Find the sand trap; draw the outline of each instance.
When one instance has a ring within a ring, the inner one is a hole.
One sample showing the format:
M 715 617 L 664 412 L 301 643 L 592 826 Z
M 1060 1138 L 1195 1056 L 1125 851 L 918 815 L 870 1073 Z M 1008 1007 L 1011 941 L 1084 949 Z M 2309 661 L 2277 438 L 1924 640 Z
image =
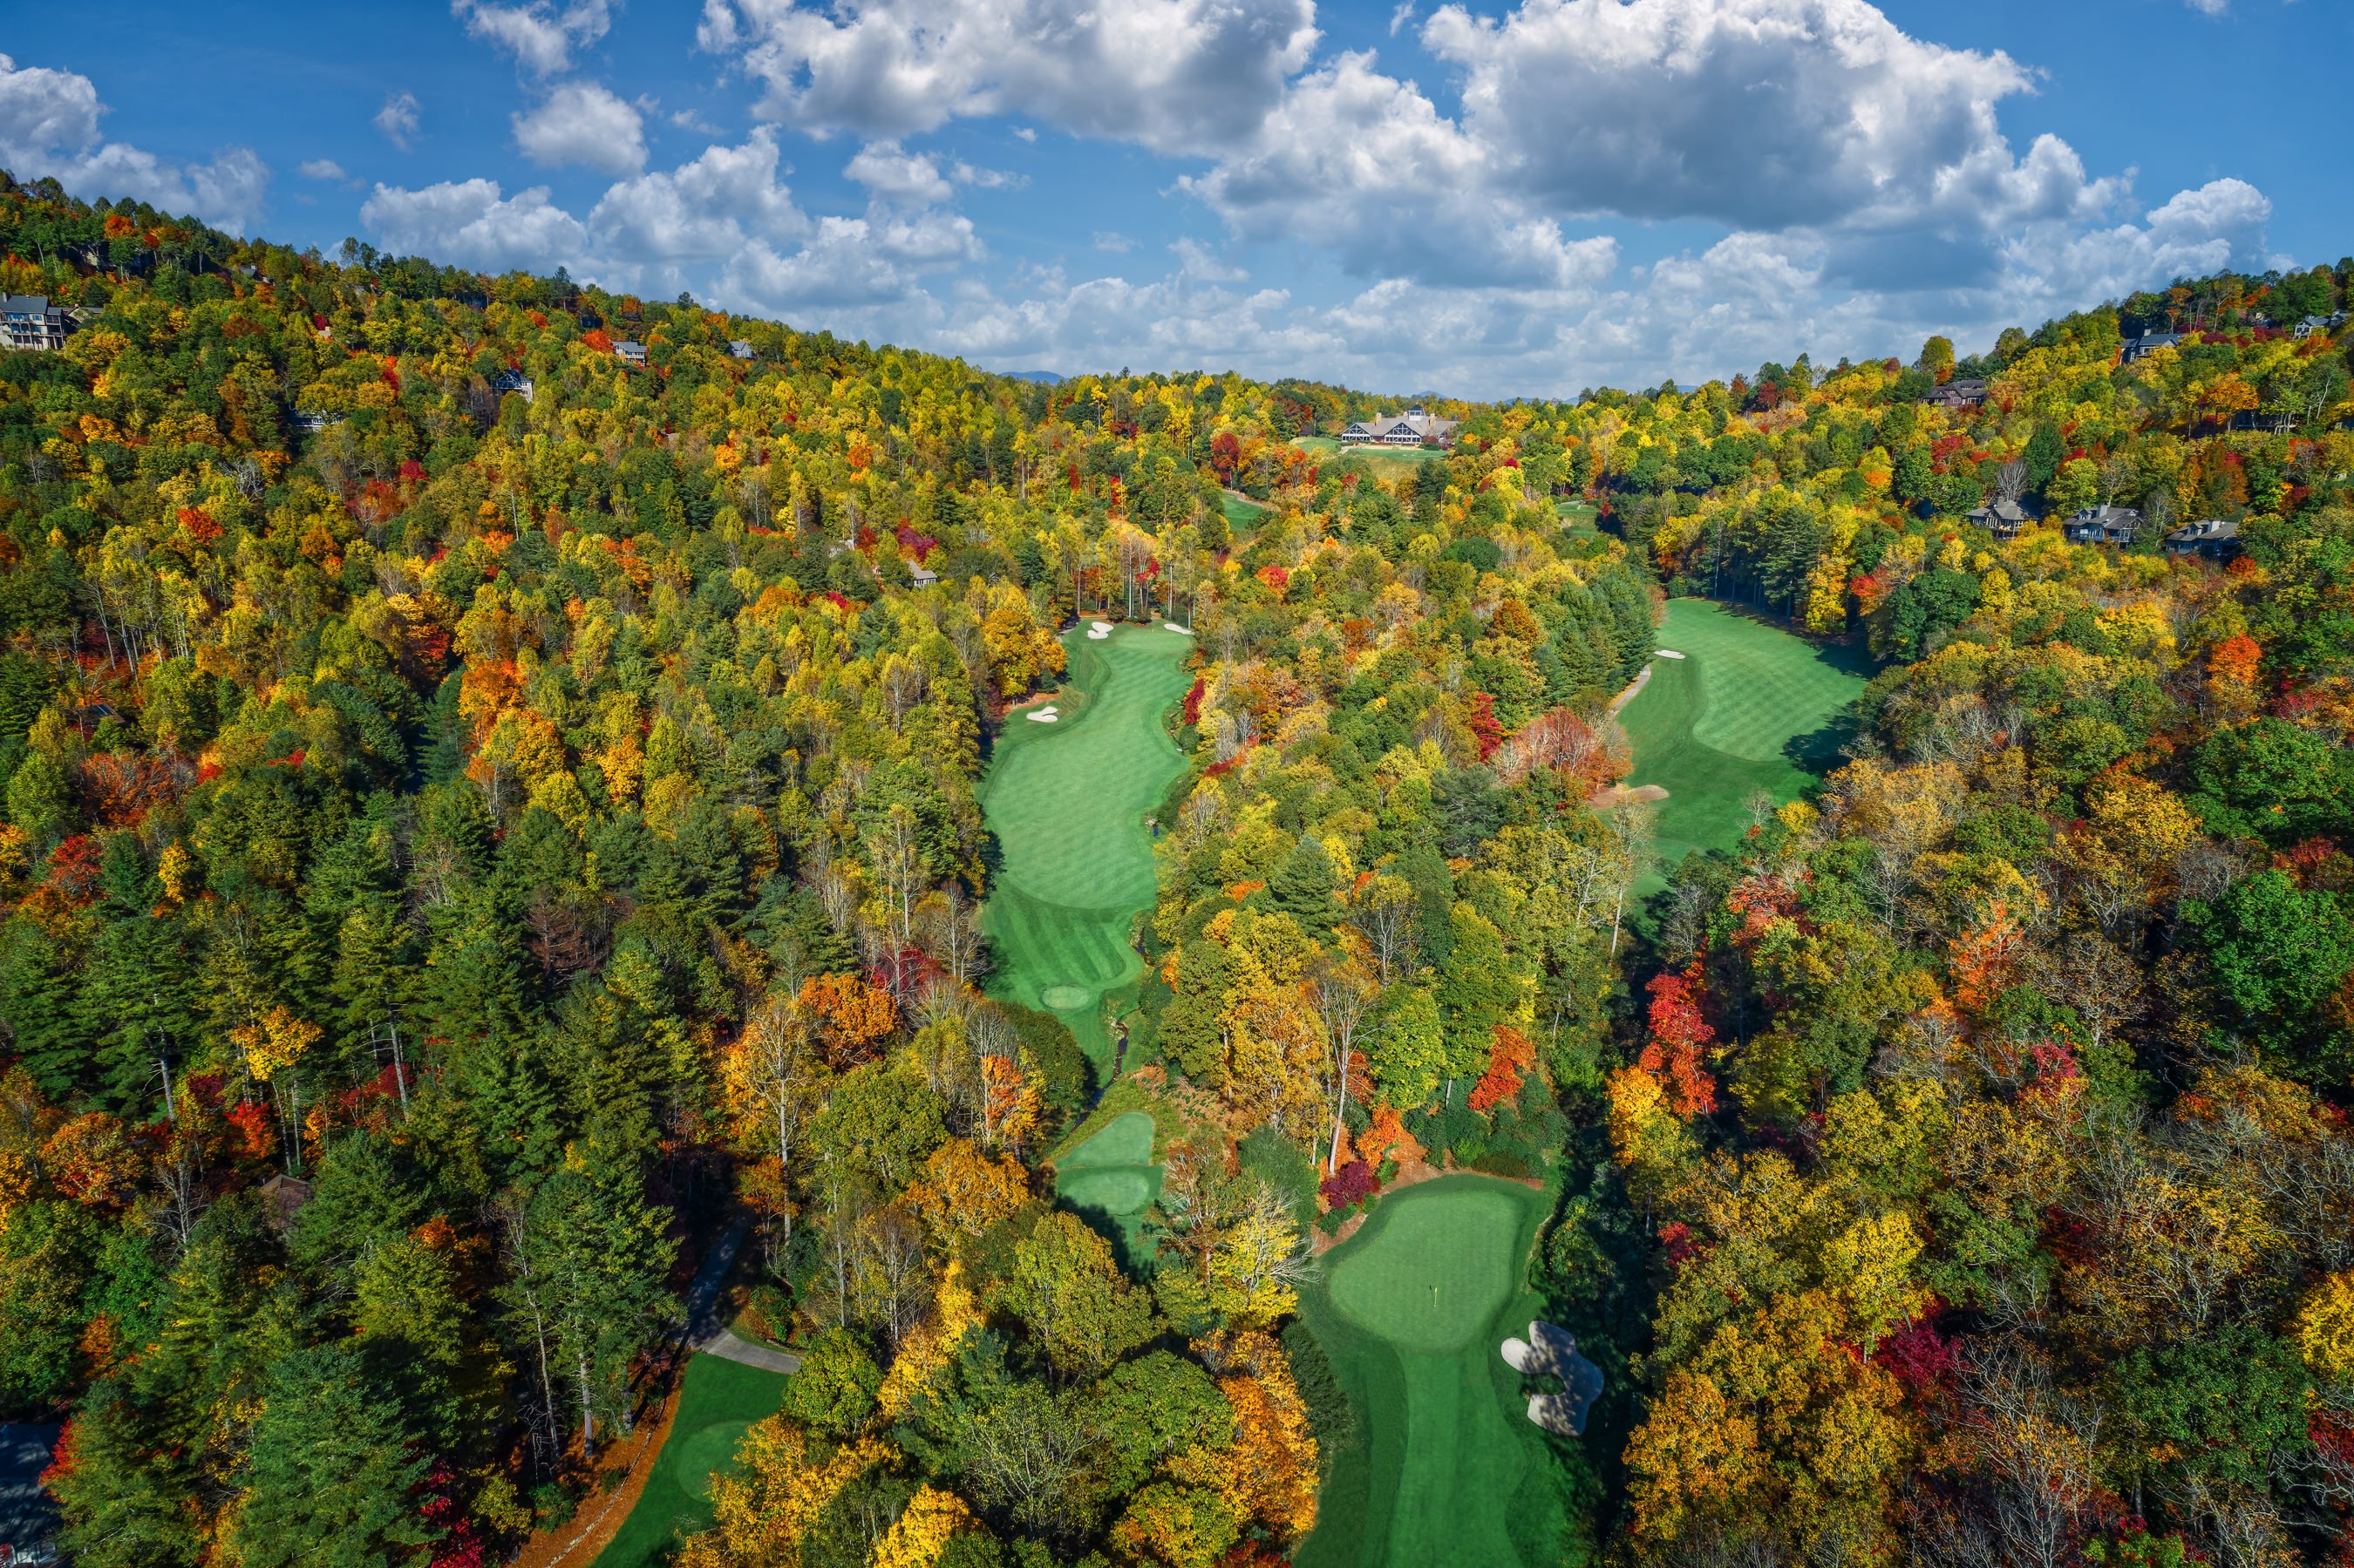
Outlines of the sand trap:
M 1102 630 L 1090 630 L 1087 634 L 1089 640 L 1098 641 L 1108 640 L 1111 635 L 1110 630 L 1107 628 Z
M 1654 784 L 1628 786 L 1623 784 L 1607 787 L 1596 792 L 1589 803 L 1595 810 L 1601 810 L 1636 803 L 1656 803 L 1670 799 L 1670 791 L 1664 787 Z
M 1043 710 L 1030 713 L 1024 715 L 1029 721 L 1046 724 L 1058 723 L 1059 716 L 1055 712 Z
M 1191 630 L 1172 621 L 1164 621 L 1164 629 L 1170 631 L 1187 636 L 1194 635 Z
M 1090 622 L 1091 630 L 1100 633 L 1108 633 L 1114 630 L 1112 623 L 1099 620 Z
M 1068 985 L 1055 985 L 1044 988 L 1041 993 L 1041 1001 L 1050 1010 L 1060 1012 L 1073 1011 L 1087 1007 L 1095 1001 L 1096 993 L 1085 988 Z
M 1655 651 L 1657 657 L 1680 661 L 1686 658 L 1686 654 L 1681 652 L 1664 649 L 1659 649 Z

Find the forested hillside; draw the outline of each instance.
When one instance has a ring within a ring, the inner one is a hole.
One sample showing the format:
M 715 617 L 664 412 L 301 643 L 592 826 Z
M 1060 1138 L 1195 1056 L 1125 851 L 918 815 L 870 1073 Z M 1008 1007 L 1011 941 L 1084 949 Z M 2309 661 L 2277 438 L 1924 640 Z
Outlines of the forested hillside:
M 1317 384 L 1193 373 L 1037 381 L 547 278 L 487 278 L 351 248 L 331 260 L 0 178 L 0 290 L 82 307 L 64 349 L 0 355 L 0 1419 L 67 1419 L 49 1484 L 85 1564 L 500 1562 L 597 1494 L 597 1457 L 659 1408 L 677 1361 L 684 1287 L 732 1215 L 751 1216 L 744 1320 L 807 1357 L 680 1555 L 693 1564 L 1277 1563 L 1315 1527 L 1319 1482 L 1369 1436 L 1299 1308 L 1325 1250 L 1398 1184 L 1452 1168 L 1542 1190 L 1533 1283 L 1612 1380 L 1585 1438 L 1546 1440 L 1563 1527 L 1531 1562 L 2338 1563 L 2354 1499 L 2354 446 L 2338 272 L 2205 280 L 2004 338 L 1983 358 L 1779 366 L 1698 389 L 1469 407 L 1453 449 L 1373 461 L 1295 444 L 1396 402 Z M 1115 1078 L 1056 1018 L 991 996 L 987 905 L 1003 865 L 978 799 L 1000 732 L 1066 675 L 1065 627 L 1100 619 L 1190 627 L 1192 688 L 1167 719 L 1186 765 L 1153 818 L 1159 883 Z M 1608 705 L 1649 663 L 1663 594 L 1708 594 L 1882 659 L 1843 767 L 1715 853 L 1658 867 Z M 1149 1112 L 1159 1196 L 1128 1229 L 1057 1200 L 1057 1167 L 1110 1117 Z M 1998 499 L 2052 518 L 2111 503 L 2146 520 L 2122 546 L 1967 520 Z M 2168 556 L 2164 532 L 2208 517 L 2237 524 L 2236 554 Z M 2186 334 L 2121 365 L 2126 337 Z

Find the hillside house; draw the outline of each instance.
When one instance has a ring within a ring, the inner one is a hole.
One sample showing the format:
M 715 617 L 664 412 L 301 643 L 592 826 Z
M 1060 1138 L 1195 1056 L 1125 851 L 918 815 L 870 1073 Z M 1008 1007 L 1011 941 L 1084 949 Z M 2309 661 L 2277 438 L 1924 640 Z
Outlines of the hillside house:
M 2143 515 L 2139 511 L 2105 503 L 2084 508 L 2071 515 L 2064 524 L 2065 535 L 2071 543 L 2128 546 L 2136 540 L 2143 525 Z
M 42 296 L 9 295 L 0 296 L 0 346 L 16 350 L 43 351 L 61 349 L 74 324 L 67 311 Z
M 2178 347 L 2185 341 L 2183 334 L 2158 333 L 2145 334 L 2126 341 L 2122 348 L 2121 364 L 2130 364 L 2161 348 Z
M 1378 444 L 1394 446 L 1450 445 L 1458 421 L 1432 417 L 1421 407 L 1413 407 L 1399 414 L 1383 414 L 1350 424 L 1337 438 L 1341 444 Z
M 2327 316 L 2309 315 L 2302 319 L 2294 329 L 2294 335 L 2300 340 L 2333 332 L 2343 325 L 2347 319 L 2345 313 L 2339 313 Z
M 754 346 L 747 340 L 728 340 L 727 351 L 731 356 L 740 360 L 749 360 L 755 357 Z
M 632 340 L 625 340 L 614 344 L 614 354 L 626 364 L 635 367 L 643 367 L 647 363 L 647 348 L 642 343 Z
M 2168 555 L 2177 556 L 2196 556 L 2217 561 L 2227 561 L 2240 554 L 2239 524 L 2221 519 L 2206 519 L 2185 524 L 2166 535 L 2162 546 Z
M 503 370 L 488 377 L 488 387 L 491 392 L 501 397 L 509 394 L 518 396 L 528 404 L 534 401 L 535 390 L 535 383 L 529 376 L 518 370 Z
M 1999 541 L 2014 538 L 2025 525 L 2035 520 L 2015 500 L 1999 499 L 1967 513 L 1966 521 L 1985 529 Z
M 1971 408 L 1982 405 L 1988 398 L 1988 382 L 1982 378 L 1962 378 L 1950 381 L 1933 389 L 1922 401 L 1926 404 L 1954 409 Z

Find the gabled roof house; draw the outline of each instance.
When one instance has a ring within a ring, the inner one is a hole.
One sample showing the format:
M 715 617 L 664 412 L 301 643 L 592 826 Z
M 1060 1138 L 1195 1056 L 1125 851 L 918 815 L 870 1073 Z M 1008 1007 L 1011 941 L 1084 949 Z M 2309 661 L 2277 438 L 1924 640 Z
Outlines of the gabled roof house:
M 2033 518 L 2015 500 L 1999 499 L 1967 513 L 1966 520 L 1974 524 L 1985 528 L 1998 539 L 2012 538 Z
M 2071 515 L 2064 525 L 2065 537 L 2072 543 L 2121 546 L 2132 545 L 2143 525 L 2143 515 L 2139 511 L 2104 503 L 2084 508 Z
M 1384 414 L 1351 423 L 1337 438 L 1342 444 L 1379 444 L 1398 446 L 1450 445 L 1458 421 L 1432 417 L 1417 405 L 1400 414 Z
M 2161 546 L 2168 555 L 2176 556 L 2195 556 L 2225 562 L 2240 554 L 2239 526 L 2236 523 L 2220 519 L 2206 519 L 2185 524 L 2166 535 Z

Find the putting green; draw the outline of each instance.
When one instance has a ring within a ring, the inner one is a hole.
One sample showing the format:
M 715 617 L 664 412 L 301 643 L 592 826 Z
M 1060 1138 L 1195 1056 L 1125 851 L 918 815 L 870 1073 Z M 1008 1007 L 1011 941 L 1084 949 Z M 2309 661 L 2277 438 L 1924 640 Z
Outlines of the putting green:
M 1657 846 L 1663 861 L 1672 864 L 1695 849 L 1731 847 L 1747 831 L 1749 798 L 1763 789 L 1777 806 L 1796 798 L 1838 759 L 1846 711 L 1863 688 L 1868 672 L 1862 657 L 1844 649 L 1821 646 L 1702 599 L 1671 599 L 1656 644 L 1685 657 L 1655 659 L 1647 685 L 1620 714 L 1635 755 L 1630 786 L 1659 785 L 1670 793 L 1658 809 Z
M 1300 1568 L 1532 1568 L 1562 1560 L 1571 1525 L 1560 1467 L 1553 1462 L 1543 1434 L 1525 1420 L 1520 1380 L 1500 1359 L 1501 1340 L 1524 1330 L 1539 1301 L 1524 1284 L 1525 1265 L 1546 1207 L 1542 1192 L 1478 1174 L 1459 1175 L 1417 1185 L 1379 1201 L 1359 1234 L 1327 1255 L 1324 1279 L 1302 1292 L 1302 1310 L 1358 1413 L 1358 1444 L 1331 1456 L 1316 1529 L 1296 1556 Z
M 1141 1110 L 1119 1113 L 1055 1164 L 1057 1193 L 1075 1209 L 1097 1212 L 1115 1227 L 1132 1256 L 1140 1257 L 1146 1245 L 1142 1231 L 1143 1217 L 1161 1192 L 1164 1171 L 1151 1158 L 1156 1129 L 1152 1116 Z
M 672 1430 L 653 1462 L 644 1488 L 615 1537 L 594 1560 L 593 1568 L 651 1568 L 666 1559 L 678 1536 L 709 1528 L 715 1519 L 709 1495 L 712 1475 L 732 1469 L 737 1446 L 752 1424 L 778 1411 L 786 1377 L 699 1352 L 691 1358 L 684 1372 Z
M 1157 805 L 1183 761 L 1160 720 L 1190 682 L 1182 663 L 1193 640 L 1157 626 L 1119 628 L 1108 640 L 1089 640 L 1083 628 L 1065 636 L 1070 682 L 1058 696 L 1059 725 L 1010 726 L 1000 735 L 983 787 L 982 805 L 1002 857 L 983 916 L 1000 963 L 993 982 L 998 995 L 1060 1016 L 1101 1070 L 1110 1069 L 1114 1049 L 1097 1001 L 1107 993 L 1131 991 L 1142 969 L 1129 939 L 1133 919 L 1157 896 L 1156 871 L 1143 815 Z
M 1511 1244 L 1522 1220 L 1522 1208 L 1497 1182 L 1448 1194 L 1443 1202 L 1403 1203 L 1385 1226 L 1377 1245 L 1353 1252 L 1332 1270 L 1330 1286 L 1335 1307 L 1356 1325 L 1409 1349 L 1437 1352 L 1456 1351 L 1473 1340 L 1511 1295 L 1515 1281 Z

